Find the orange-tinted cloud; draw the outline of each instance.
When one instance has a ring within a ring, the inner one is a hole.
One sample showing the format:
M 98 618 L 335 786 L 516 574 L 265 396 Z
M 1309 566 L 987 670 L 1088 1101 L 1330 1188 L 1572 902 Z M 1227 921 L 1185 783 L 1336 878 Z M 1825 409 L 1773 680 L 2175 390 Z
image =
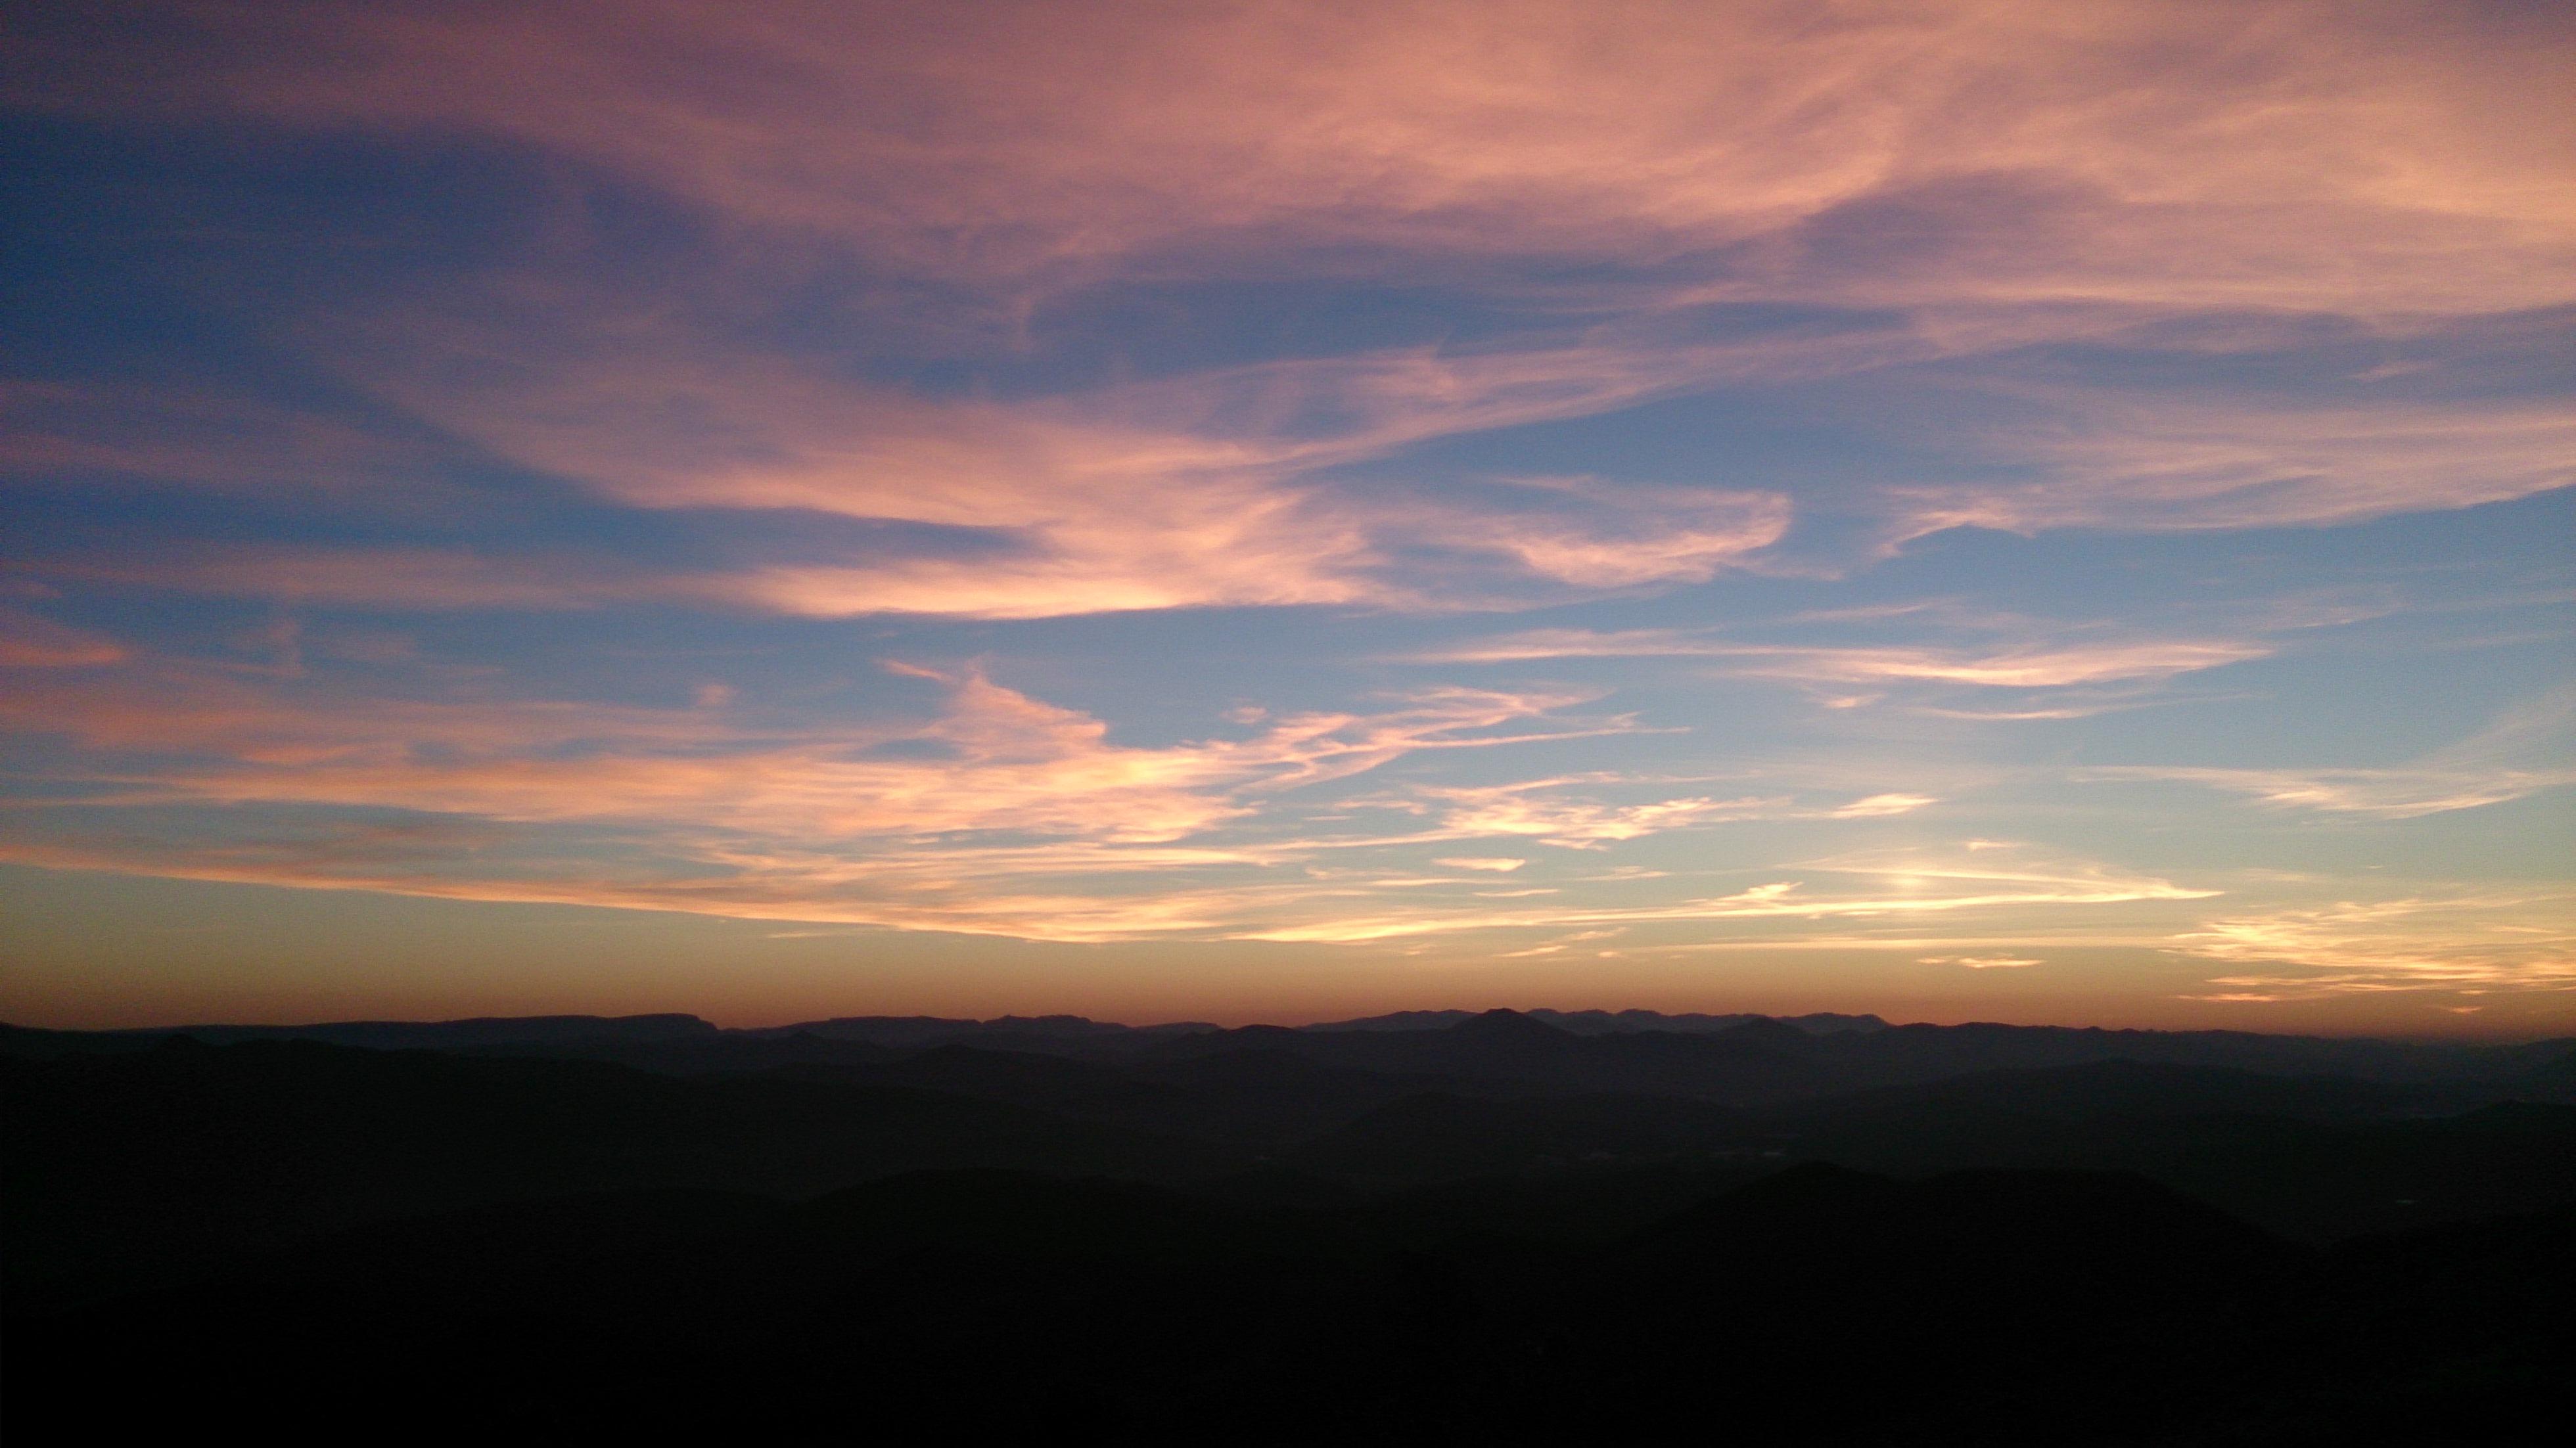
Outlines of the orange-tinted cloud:
M 2093 863 L 2064 860 L 1985 864 L 1926 855 L 1900 858 L 1817 862 L 1791 869 L 1802 875 L 1852 876 L 1869 882 L 1860 889 L 1815 889 L 1803 878 L 1770 881 L 1731 894 L 1650 904 L 1548 904 L 1517 907 L 1419 908 L 1400 913 L 1344 914 L 1330 919 L 1253 931 L 1250 939 L 1352 943 L 1473 931 L 1657 924 L 1713 925 L 1764 920 L 1903 920 L 1932 916 L 1991 914 L 2006 917 L 2057 907 L 2126 905 L 2206 899 L 2218 893 L 2148 876 L 2125 874 Z
M 1122 939 L 1223 926 L 1284 900 L 1328 900 L 1369 892 L 1279 869 L 1344 840 L 1301 838 L 1291 792 L 1354 776 L 1412 754 L 1576 737 L 1621 724 L 1550 718 L 1582 697 L 1436 688 L 1395 699 L 1377 713 L 1288 713 L 1240 736 L 1152 747 L 1118 745 L 1102 722 L 995 684 L 978 671 L 943 674 L 905 667 L 945 697 L 927 722 L 763 729 L 730 716 L 724 702 L 665 709 L 474 697 L 451 688 L 435 701 L 340 697 L 307 680 L 151 659 L 79 685 L 38 676 L 0 699 L 0 723 L 79 751 L 49 770 L 55 801 L 0 816 L 0 858 L 28 864 L 492 900 L 544 901 L 1066 939 Z
M 100 766 L 108 804 L 208 802 L 393 808 L 516 822 L 629 820 L 758 839 L 860 840 L 1008 831 L 1138 844 L 1181 839 L 1247 813 L 1243 795 L 1348 777 L 1418 750 L 1487 746 L 1520 737 L 1490 730 L 1578 702 L 1580 697 L 1452 689 L 1423 691 L 1382 714 L 1310 713 L 1280 717 L 1252 737 L 1150 749 L 1113 745 L 1101 720 L 1043 703 L 975 674 L 931 675 L 949 694 L 946 710 L 929 724 L 864 729 L 747 730 L 701 708 L 665 710 L 547 702 L 406 702 L 287 696 L 251 679 L 175 665 L 113 679 L 27 687 L 0 702 L 0 719 L 21 730 L 65 736 L 90 749 L 178 757 L 178 762 Z
M 2478 892 L 2450 889 L 2444 893 L 2335 903 L 2316 907 L 2288 906 L 2214 919 L 2176 938 L 2176 947 L 2201 958 L 2256 968 L 2256 972 L 2210 978 L 2220 990 L 2196 998 L 2248 1002 L 2308 999 L 2335 995 L 2400 991 L 2576 990 L 2576 898 L 2562 891 Z
M 1613 776 L 1550 777 L 1494 786 L 1414 785 L 1359 801 L 1303 793 L 1410 757 L 1632 730 L 1627 720 L 1569 717 L 1586 696 L 1435 687 L 1396 697 L 1374 712 L 1301 712 L 1263 719 L 1234 736 L 1154 746 L 1120 745 L 1101 720 L 1035 699 L 976 672 L 902 668 L 941 699 L 927 720 L 762 728 L 721 697 L 665 708 L 478 696 L 470 683 L 421 699 L 349 696 L 305 675 L 148 658 L 75 680 L 37 669 L 0 701 L 0 723 L 75 751 L 46 769 L 54 798 L 0 816 L 0 857 L 19 863 L 472 899 L 570 903 L 1070 940 L 1142 939 L 1160 935 L 1361 940 L 1474 928 L 1547 929 L 1594 924 L 1598 904 L 1496 909 L 1474 880 L 1379 864 L 1326 868 L 1326 857 L 1395 858 L 1466 839 L 1525 839 L 1582 850 L 1741 819 L 1866 820 L 1927 805 L 1928 796 L 1884 793 L 1841 803 L 1793 798 L 1633 797 L 1657 782 Z M 1945 907 L 1921 898 L 1903 910 L 2138 898 L 2132 885 L 2082 876 L 2015 875 L 1990 865 Z M 1864 896 L 1779 900 L 1759 891 L 1731 904 L 1619 908 L 1617 919 L 1683 920 L 1877 913 Z M 1427 817 L 1425 828 L 1390 834 L 1366 826 L 1367 806 L 1393 803 Z M 1529 862 L 1466 854 L 1431 862 L 1472 875 L 1517 874 Z M 1830 861 L 1813 869 L 1845 874 L 1870 866 Z
M 1458 838 L 1523 836 L 1567 848 L 1590 848 L 1673 829 L 1777 815 L 1787 806 L 1785 800 L 1750 797 L 1731 799 L 1686 796 L 1626 804 L 1585 797 L 1582 785 L 1616 783 L 1612 780 L 1542 779 L 1495 786 L 1422 787 L 1414 793 L 1437 807 L 1442 835 Z

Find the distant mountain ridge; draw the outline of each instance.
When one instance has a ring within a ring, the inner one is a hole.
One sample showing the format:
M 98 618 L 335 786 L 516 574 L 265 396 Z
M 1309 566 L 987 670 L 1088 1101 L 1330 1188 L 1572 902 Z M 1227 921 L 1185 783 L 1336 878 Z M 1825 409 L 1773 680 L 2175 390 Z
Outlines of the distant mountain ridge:
M 200 1024 L 91 1031 L 62 1031 L 0 1024 L 0 1051 L 34 1055 L 51 1047 L 71 1050 L 150 1046 L 168 1038 L 185 1036 L 213 1046 L 256 1041 L 305 1040 L 371 1049 L 453 1049 L 513 1045 L 565 1045 L 610 1040 L 633 1043 L 714 1038 L 725 1032 L 694 1014 L 658 1013 L 623 1016 L 562 1015 L 470 1018 L 439 1021 L 370 1020 L 289 1025 Z
M 289 1025 L 201 1025 L 69 1032 L 0 1024 L 0 1054 L 27 1057 L 143 1048 L 179 1035 L 212 1045 L 303 1039 L 353 1047 L 566 1055 L 683 1074 L 857 1061 L 948 1046 L 1114 1061 L 1180 1061 L 1244 1048 L 1283 1053 L 1338 1067 L 1471 1076 L 1565 1089 L 1663 1091 L 1721 1099 L 1789 1096 L 1931 1080 L 1978 1071 L 2039 1068 L 2121 1060 L 2414 1083 L 2527 1079 L 2536 1100 L 2576 1093 L 2576 1038 L 2513 1044 L 2411 1042 L 2216 1031 L 2165 1031 L 1972 1023 L 1894 1025 L 1875 1015 L 1816 1013 L 1798 1016 L 1497 1009 L 1408 1012 L 1308 1025 L 1224 1027 L 1194 1020 L 1136 1027 L 1071 1015 L 969 1019 L 859 1015 L 768 1027 L 720 1028 L 694 1015 L 488 1017 L 436 1022 L 360 1021 Z
M 1689 1033 L 1708 1033 L 1729 1030 L 1757 1021 L 1776 1021 L 1815 1035 L 1886 1030 L 1890 1024 L 1875 1014 L 1855 1015 L 1823 1012 L 1778 1018 L 1749 1013 L 1718 1014 L 1686 1013 L 1677 1015 L 1637 1009 L 1610 1011 L 1595 1009 L 1569 1012 L 1540 1008 L 1518 1013 L 1579 1036 L 1650 1030 Z M 1484 1013 L 1463 1010 L 1401 1012 L 1298 1027 L 1308 1031 L 1405 1031 L 1447 1029 Z

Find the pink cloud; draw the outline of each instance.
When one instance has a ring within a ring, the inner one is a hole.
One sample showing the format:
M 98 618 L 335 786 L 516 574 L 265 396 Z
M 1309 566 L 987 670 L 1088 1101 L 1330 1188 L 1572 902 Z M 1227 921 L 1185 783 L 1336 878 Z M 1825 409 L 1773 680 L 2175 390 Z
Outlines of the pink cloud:
M 945 710 L 929 723 L 868 729 L 747 730 L 704 706 L 663 710 L 539 701 L 342 699 L 192 666 L 162 664 L 109 679 L 20 689 L 0 703 L 0 719 L 19 730 L 63 736 L 102 756 L 89 777 L 113 788 L 91 802 L 115 805 L 197 802 L 386 807 L 520 823 L 623 820 L 776 841 L 887 839 L 1001 831 L 1138 844 L 1182 839 L 1249 813 L 1247 797 L 1351 776 L 1417 751 L 1489 747 L 1529 736 L 1492 731 L 1578 702 L 1580 697 L 1452 689 L 1423 691 L 1378 714 L 1304 713 L 1280 717 L 1249 737 L 1143 749 L 1111 743 L 1105 723 L 995 684 L 979 672 L 928 674 L 948 695 Z
M 2491 310 L 2546 305 L 2567 295 L 2564 116 L 2549 101 L 2568 61 L 2564 29 L 2531 23 L 2497 35 L 2436 5 L 2137 6 L 2123 3 L 1858 5 L 1466 4 L 1160 6 L 1076 14 L 1037 7 L 836 6 L 808 1 L 642 10 L 595 2 L 530 10 L 430 10 L 279 4 L 198 7 L 199 44 L 136 88 L 122 71 L 57 55 L 21 69 L 20 99 L 140 114 L 219 111 L 312 126 L 438 127 L 506 136 L 616 170 L 750 225 L 830 236 L 889 265 L 976 276 L 1079 272 L 1252 245 L 1366 244 L 1444 258 L 1508 255 L 1646 260 L 1751 243 L 1756 266 L 1727 289 L 1776 295 Z M 1904 243 L 1846 243 L 1835 224 L 1861 206 L 1902 215 Z
M 1966 525 L 2023 533 L 2074 527 L 2156 530 L 2228 529 L 2349 523 L 2409 511 L 2466 507 L 2518 498 L 2576 484 L 2576 415 L 2557 405 L 2403 401 L 2323 407 L 2244 399 L 2102 396 L 2060 391 L 2041 395 L 2053 414 L 2048 425 L 1996 433 L 1982 440 L 1993 458 L 2042 472 L 2039 482 L 1892 489 L 1893 528 L 1900 538 Z
M 662 709 L 449 695 L 433 702 L 339 696 L 317 681 L 148 659 L 81 687 L 44 681 L 0 697 L 0 724 L 63 741 L 77 753 L 47 771 L 61 802 L 0 815 L 0 858 L 31 865 L 470 899 L 566 903 L 1077 940 L 1207 931 L 1280 912 L 1333 907 L 1406 881 L 1331 882 L 1278 868 L 1358 841 L 1297 835 L 1304 809 L 1286 796 L 1425 752 L 1487 749 L 1624 727 L 1551 717 L 1581 697 L 1438 688 L 1400 697 L 1378 711 L 1279 715 L 1244 735 L 1147 747 L 1118 744 L 1102 721 L 999 685 L 978 671 L 897 670 L 936 686 L 944 702 L 926 721 L 764 731 L 730 717 L 726 700 Z
M 420 441 L 400 441 L 321 414 L 284 407 L 247 394 L 136 385 L 83 385 L 0 379 L 0 474 L 39 478 L 104 476 L 225 491 L 350 493 L 399 485 L 424 486 L 439 455 Z
M 1573 301 L 1622 321 L 1470 353 L 1407 351 L 1276 361 L 1027 402 L 934 402 L 710 342 L 688 312 L 524 274 L 444 286 L 434 302 L 296 330 L 334 369 L 440 431 L 628 504 L 656 508 L 801 509 L 978 532 L 993 555 L 778 562 L 663 593 L 824 617 L 905 611 L 1001 618 L 1208 605 L 1452 606 L 1700 581 L 1778 540 L 1788 501 L 1734 491 L 1594 488 L 1587 518 L 1541 508 L 1434 506 L 1318 478 L 1434 439 L 1601 412 L 1736 380 L 1776 381 L 2120 335 L 2187 313 L 2340 315 L 2387 328 L 2561 306 L 2576 296 L 2564 115 L 2551 101 L 2570 55 L 2561 27 L 2488 34 L 2447 7 L 1941 3 L 1911 5 L 1189 4 L 1070 15 L 1039 7 L 836 6 L 808 0 L 645 10 L 591 0 L 530 10 L 221 4 L 189 8 L 194 44 L 141 73 L 114 55 L 34 48 L 9 85 L 18 102 L 140 122 L 214 116 L 278 126 L 493 135 L 654 187 L 713 218 L 718 291 L 753 285 L 766 259 L 830 253 L 889 274 L 939 278 L 961 298 L 940 323 L 995 344 L 1050 291 L 1111 278 L 1298 274 L 1428 277 L 1539 312 Z M 2028 485 L 1900 489 L 1882 501 L 1894 539 L 1945 527 L 2235 527 L 2336 521 L 2509 498 L 2568 483 L 2566 418 L 2546 410 L 2298 407 L 2063 395 L 2063 426 L 1989 437 L 1994 457 L 2041 473 Z M 14 464 L 224 483 L 399 473 L 403 448 L 306 419 L 163 397 L 88 401 L 52 390 L 34 400 L 44 426 L 19 429 Z M 1666 319 L 1704 301 L 1900 308 L 1880 329 L 1684 344 Z M 1446 574 L 1390 565 L 1423 550 L 1482 562 Z
M 21 610 L 0 607 L 0 667 L 31 669 L 93 668 L 121 662 L 129 656 L 126 647 L 108 636 L 64 625 Z
M 501 338 L 426 318 L 402 327 L 398 349 L 352 344 L 342 360 L 355 377 L 434 426 L 513 463 L 567 478 L 619 503 L 657 509 L 800 510 L 945 529 L 973 542 L 944 552 L 903 540 L 839 560 L 747 562 L 727 570 L 646 572 L 608 559 L 487 555 L 420 549 L 229 548 L 53 562 L 55 572 L 226 593 L 419 607 L 587 607 L 649 599 L 820 617 L 912 612 L 1007 619 L 1200 606 L 1355 604 L 1412 609 L 1491 606 L 1706 579 L 1778 542 L 1790 523 L 1785 498 L 1717 487 L 1620 486 L 1589 478 L 1496 478 L 1470 496 L 1417 485 L 1327 486 L 1314 475 L 1451 433 L 1577 415 L 1632 402 L 1674 384 L 1650 359 L 1596 348 L 1449 358 L 1418 352 L 1246 367 L 1080 396 L 1013 404 L 929 400 L 831 378 L 763 356 L 715 352 L 683 334 L 607 335 L 588 317 L 551 342 L 534 373 L 463 365 Z M 154 465 L 173 478 L 257 476 L 268 463 L 202 440 L 170 446 Z

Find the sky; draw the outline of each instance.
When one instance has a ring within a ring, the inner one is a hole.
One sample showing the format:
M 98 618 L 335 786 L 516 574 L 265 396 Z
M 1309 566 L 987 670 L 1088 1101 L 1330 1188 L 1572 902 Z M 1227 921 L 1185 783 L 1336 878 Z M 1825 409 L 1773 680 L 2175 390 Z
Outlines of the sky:
M 1893 1018 L 2533 1038 L 2576 1028 L 2576 106 L 2576 16 L 2548 3 L 1572 3 L 259 3 L 14 6 L 0 65 L 0 1018 L 53 1026 L 684 1009 L 733 1025 L 868 1012 L 1290 1022 L 1428 1006 L 1878 1012 Z

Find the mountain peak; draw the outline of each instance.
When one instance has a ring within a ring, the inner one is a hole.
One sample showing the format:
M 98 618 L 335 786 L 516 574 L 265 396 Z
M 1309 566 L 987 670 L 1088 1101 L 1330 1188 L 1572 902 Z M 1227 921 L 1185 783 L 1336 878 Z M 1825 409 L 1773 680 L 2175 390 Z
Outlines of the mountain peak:
M 1452 1034 L 1491 1039 L 1518 1039 L 1531 1040 L 1568 1038 L 1572 1034 L 1517 1010 L 1498 1008 L 1469 1017 L 1448 1029 Z

